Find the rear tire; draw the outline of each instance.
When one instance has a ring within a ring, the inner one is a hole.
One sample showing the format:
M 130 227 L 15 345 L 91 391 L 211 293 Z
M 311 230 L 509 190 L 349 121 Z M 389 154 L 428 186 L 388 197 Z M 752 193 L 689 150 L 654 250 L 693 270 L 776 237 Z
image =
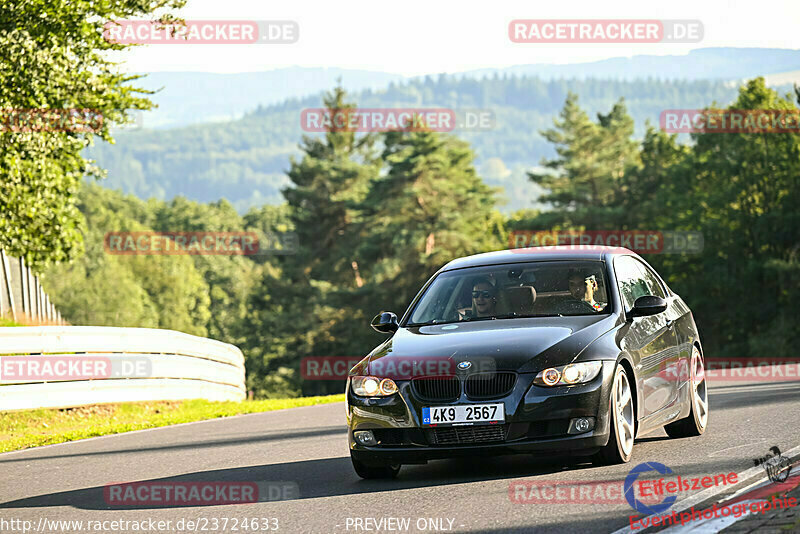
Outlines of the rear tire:
M 670 438 L 680 438 L 700 436 L 704 433 L 708 425 L 709 408 L 707 386 L 704 371 L 704 360 L 697 346 L 693 346 L 691 365 L 690 383 L 691 407 L 689 415 L 685 418 L 666 425 L 664 429 Z
M 629 462 L 632 455 L 635 436 L 636 422 L 631 381 L 624 367 L 617 365 L 615 371 L 610 394 L 609 405 L 610 431 L 609 441 L 593 458 L 593 463 L 600 465 L 611 465 Z
M 400 470 L 401 464 L 369 465 L 364 463 L 354 457 L 351 452 L 351 459 L 354 469 L 358 475 L 360 477 L 364 479 L 391 479 L 396 478 Z

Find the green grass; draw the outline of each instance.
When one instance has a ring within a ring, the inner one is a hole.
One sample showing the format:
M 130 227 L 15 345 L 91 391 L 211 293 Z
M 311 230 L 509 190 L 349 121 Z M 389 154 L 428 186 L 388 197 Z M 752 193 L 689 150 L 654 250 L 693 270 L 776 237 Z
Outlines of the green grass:
M 17 323 L 10 319 L 6 318 L 0 317 L 0 327 L 7 327 L 24 326 L 21 324 Z
M 0 452 L 5 452 L 105 435 L 223 417 L 344 401 L 344 394 L 337 395 L 283 399 L 274 399 L 234 402 L 215 402 L 200 400 L 108 404 L 62 409 L 41 409 L 26 411 L 0 412 Z

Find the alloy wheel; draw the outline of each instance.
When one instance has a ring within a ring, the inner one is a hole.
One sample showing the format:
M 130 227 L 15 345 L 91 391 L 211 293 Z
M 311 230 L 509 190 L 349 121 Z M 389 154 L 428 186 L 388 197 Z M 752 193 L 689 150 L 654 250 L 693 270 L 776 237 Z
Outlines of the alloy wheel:
M 626 372 L 621 367 L 616 376 L 614 386 L 614 415 L 616 418 L 616 430 L 619 444 L 625 456 L 629 456 L 633 448 L 635 434 L 634 430 L 635 426 L 634 408 L 631 389 Z
M 702 429 L 706 428 L 708 417 L 708 399 L 707 384 L 704 369 L 704 363 L 703 358 L 698 348 L 694 345 L 692 353 L 692 361 L 691 365 L 692 373 L 692 403 L 698 426 Z

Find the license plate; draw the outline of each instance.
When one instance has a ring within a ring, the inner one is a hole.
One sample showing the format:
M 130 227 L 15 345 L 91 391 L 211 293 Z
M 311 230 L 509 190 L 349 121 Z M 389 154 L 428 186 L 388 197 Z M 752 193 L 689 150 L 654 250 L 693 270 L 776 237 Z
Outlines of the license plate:
M 430 407 L 423 407 L 423 425 L 454 424 L 464 424 L 504 422 L 504 404 L 499 403 L 495 404 L 485 404 Z

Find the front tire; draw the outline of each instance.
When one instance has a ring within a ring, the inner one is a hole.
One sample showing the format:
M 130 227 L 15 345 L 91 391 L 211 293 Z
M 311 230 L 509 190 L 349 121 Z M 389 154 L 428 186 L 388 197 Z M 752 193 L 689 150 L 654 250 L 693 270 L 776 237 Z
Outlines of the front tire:
M 690 378 L 691 402 L 690 414 L 685 418 L 666 425 L 664 429 L 670 438 L 680 438 L 700 436 L 704 433 L 708 425 L 709 406 L 708 399 L 707 383 L 705 379 L 704 366 L 704 360 L 697 346 L 693 346 L 691 362 L 691 374 Z
M 391 479 L 396 478 L 400 470 L 401 466 L 400 464 L 368 465 L 355 458 L 351 451 L 351 459 L 354 469 L 358 475 L 360 477 L 364 479 Z
M 610 465 L 629 462 L 632 455 L 635 436 L 636 419 L 630 378 L 623 366 L 617 365 L 614 375 L 609 403 L 609 413 L 611 432 L 608 443 L 594 457 L 594 463 L 602 465 Z

